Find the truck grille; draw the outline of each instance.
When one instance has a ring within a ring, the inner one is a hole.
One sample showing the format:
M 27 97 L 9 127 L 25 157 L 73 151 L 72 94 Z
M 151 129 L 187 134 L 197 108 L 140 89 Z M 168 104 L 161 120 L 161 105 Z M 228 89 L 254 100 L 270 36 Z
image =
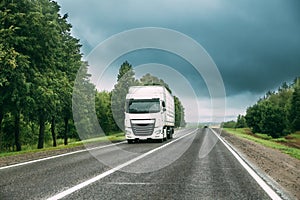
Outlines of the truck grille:
M 150 123 L 152 124 L 132 124 L 132 128 L 134 135 L 141 136 L 145 136 L 152 135 L 154 128 L 154 123 Z

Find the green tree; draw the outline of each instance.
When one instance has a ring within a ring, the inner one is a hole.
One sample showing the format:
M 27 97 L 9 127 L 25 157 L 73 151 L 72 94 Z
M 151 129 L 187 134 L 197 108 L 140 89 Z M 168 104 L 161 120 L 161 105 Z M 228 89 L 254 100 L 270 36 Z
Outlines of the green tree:
M 95 102 L 96 114 L 100 125 L 105 134 L 109 134 L 111 132 L 118 130 L 118 128 L 114 121 L 111 108 L 111 93 L 109 92 L 103 91 L 101 92 L 97 92 L 96 95 Z
M 146 85 L 144 86 L 151 85 L 159 85 L 164 86 L 171 94 L 172 92 L 168 84 L 163 81 L 163 80 L 158 78 L 154 76 L 149 73 L 148 73 L 146 74 L 142 77 L 140 79 L 140 81 L 139 79 L 141 85 Z
M 126 60 L 121 66 L 119 70 L 117 81 L 119 81 L 114 85 L 114 89 L 112 91 L 111 108 L 113 115 L 115 121 L 120 129 L 123 130 L 124 128 L 124 123 L 125 113 L 124 115 L 125 109 L 125 103 L 126 95 L 128 92 L 130 86 L 138 85 L 138 83 L 135 78 L 135 74 L 131 64 L 129 64 Z
M 296 78 L 293 84 L 289 85 L 285 82 L 280 86 L 276 92 L 267 92 L 265 96 L 261 99 L 254 105 L 248 108 L 245 118 L 246 118 L 247 125 L 251 128 L 253 132 L 259 132 L 270 135 L 273 137 L 278 137 L 283 136 L 293 131 L 300 130 L 300 83 L 299 78 Z
M 236 122 L 232 120 L 231 121 L 223 122 L 222 125 L 223 128 L 235 128 L 236 124 Z
M 184 108 L 181 102 L 178 97 L 174 96 L 174 100 L 175 112 L 175 127 L 185 127 L 186 125 L 185 119 L 184 116 L 185 118 Z
M 247 125 L 251 128 L 253 133 L 257 133 L 261 132 L 260 123 L 262 119 L 262 115 L 261 108 L 258 102 L 257 104 L 256 104 L 252 106 L 247 109 L 245 118 L 246 120 Z
M 14 135 L 16 148 L 17 152 L 21 150 L 20 132 L 20 122 L 21 114 L 26 111 L 23 109 L 26 108 L 27 95 L 29 91 L 29 84 L 27 80 L 30 72 L 28 57 L 21 53 L 21 49 L 18 48 L 18 44 L 25 42 L 25 38 L 18 33 L 22 30 L 18 25 L 24 20 L 24 13 L 18 11 L 18 4 L 21 4 L 25 10 L 29 6 L 21 3 L 14 3 L 11 1 L 1 1 L 0 6 L 0 59 L 1 57 L 0 64 L 1 65 L 0 72 L 0 85 L 1 89 L 0 106 L 0 110 L 2 118 L 1 123 L 5 112 L 11 112 L 14 119 Z
M 0 1 L 0 73 L 0 137 L 2 132 L 2 121 L 8 113 L 14 120 L 13 126 L 16 149 L 21 151 L 21 132 L 20 128 L 26 129 L 36 123 L 39 125 L 38 148 L 43 148 L 46 125 L 50 120 L 53 143 L 54 147 L 56 145 L 55 122 L 63 120 L 65 124 L 65 144 L 67 144 L 67 136 L 70 119 L 72 123 L 71 104 L 72 90 L 77 71 L 82 64 L 81 58 L 79 41 L 71 36 L 71 25 L 66 22 L 67 15 L 60 16 L 58 4 L 54 1 L 42 0 L 38 1 L 24 0 L 14 1 L 8 0 Z M 28 124 L 21 127 L 24 122 Z M 32 134 L 37 133 L 32 130 Z
M 74 124 L 78 133 L 80 134 L 80 139 L 85 139 L 89 138 L 93 136 L 99 136 L 99 133 L 97 129 L 98 125 L 98 121 L 93 121 L 94 117 L 93 113 L 95 109 L 95 96 L 96 92 L 95 87 L 90 81 L 90 77 L 91 75 L 87 73 L 88 68 L 88 64 L 85 62 L 78 71 L 76 81 L 74 84 L 74 87 L 72 97 L 72 109 Z
M 283 136 L 283 131 L 286 127 L 286 124 L 285 117 L 282 117 L 286 114 L 285 113 L 284 109 L 279 107 L 280 106 L 275 105 L 268 101 L 265 101 L 262 105 L 262 114 L 261 112 L 262 118 L 259 124 L 260 124 L 260 128 L 262 132 L 274 138 L 279 138 L 277 137 Z
M 289 118 L 291 123 L 292 129 L 293 131 L 297 131 L 300 130 L 300 78 L 298 78 L 295 80 L 294 87 L 294 91 L 292 95 L 290 111 Z
M 236 128 L 243 128 L 247 127 L 247 125 L 246 121 L 245 116 L 241 115 L 238 115 L 237 120 L 235 127 Z
M 72 111 L 72 95 L 74 83 L 77 73 L 81 66 L 87 67 L 89 65 L 86 63 L 81 61 L 81 57 L 79 40 L 71 36 L 71 24 L 68 24 L 66 20 L 68 16 L 66 13 L 63 17 L 59 17 L 58 20 L 59 29 L 61 30 L 62 50 L 60 56 L 58 61 L 57 59 L 57 65 L 59 70 L 63 75 L 64 80 L 60 85 L 60 89 L 58 92 L 63 100 L 60 105 L 60 114 L 64 122 L 64 144 L 66 145 L 68 144 L 69 124 L 73 122 Z M 85 70 L 83 77 L 86 78 L 90 76 Z M 94 86 L 87 81 L 87 83 L 94 92 Z

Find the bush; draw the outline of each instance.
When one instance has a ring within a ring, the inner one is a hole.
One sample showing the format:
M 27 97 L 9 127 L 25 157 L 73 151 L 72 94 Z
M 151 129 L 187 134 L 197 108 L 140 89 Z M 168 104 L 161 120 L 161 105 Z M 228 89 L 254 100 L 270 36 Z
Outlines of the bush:
M 235 128 L 236 126 L 236 122 L 232 120 L 231 121 L 225 122 L 222 123 L 222 127 L 225 128 Z

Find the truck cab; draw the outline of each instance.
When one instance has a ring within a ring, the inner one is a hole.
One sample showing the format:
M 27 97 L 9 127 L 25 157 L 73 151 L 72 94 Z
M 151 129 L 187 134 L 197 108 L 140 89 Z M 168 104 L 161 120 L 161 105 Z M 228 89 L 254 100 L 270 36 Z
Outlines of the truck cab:
M 125 112 L 125 136 L 129 144 L 130 143 L 134 142 L 132 141 L 153 139 L 163 142 L 164 140 L 171 139 L 174 131 L 174 101 L 173 97 L 164 87 L 160 86 L 134 86 L 129 89 L 129 93 L 126 95 Z

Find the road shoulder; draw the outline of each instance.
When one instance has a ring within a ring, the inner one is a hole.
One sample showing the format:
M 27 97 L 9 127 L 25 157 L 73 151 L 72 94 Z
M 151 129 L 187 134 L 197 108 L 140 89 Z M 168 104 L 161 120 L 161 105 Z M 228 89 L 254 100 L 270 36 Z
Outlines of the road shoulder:
M 300 188 L 299 184 L 300 178 L 300 161 L 283 153 L 278 150 L 272 149 L 261 145 L 249 140 L 235 136 L 224 131 L 223 130 L 221 136 L 243 156 L 249 163 L 260 175 L 266 174 L 270 177 L 261 177 L 264 179 L 268 179 L 268 182 L 274 182 L 272 187 L 279 187 L 283 188 L 285 195 L 291 198 L 300 199 L 300 193 L 299 195 Z

